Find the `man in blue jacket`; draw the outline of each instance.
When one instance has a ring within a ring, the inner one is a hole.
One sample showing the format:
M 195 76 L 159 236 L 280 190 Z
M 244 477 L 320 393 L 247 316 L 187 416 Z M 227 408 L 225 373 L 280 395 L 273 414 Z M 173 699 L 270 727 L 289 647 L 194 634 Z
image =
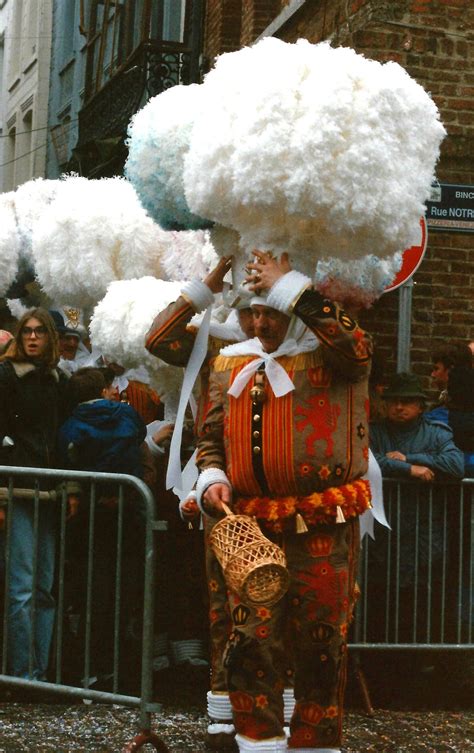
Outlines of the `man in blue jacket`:
M 422 390 L 420 380 L 416 375 L 402 372 L 393 376 L 382 397 L 387 402 L 387 417 L 381 421 L 370 425 L 370 445 L 384 477 L 400 477 L 418 479 L 425 482 L 447 477 L 462 478 L 464 474 L 464 461 L 463 454 L 454 444 L 452 431 L 445 423 L 430 420 L 424 416 L 424 410 L 426 397 Z
M 384 530 L 379 530 L 369 552 L 370 585 L 367 589 L 371 606 L 370 622 L 373 640 L 380 640 L 385 630 L 394 630 L 397 622 L 397 641 L 413 641 L 413 637 L 422 627 L 422 616 L 431 610 L 433 634 L 439 635 L 440 594 L 430 585 L 439 582 L 443 560 L 449 561 L 448 551 L 455 548 L 456 533 L 455 506 L 451 509 L 450 524 L 447 530 L 443 515 L 446 486 L 442 484 L 436 489 L 435 482 L 464 478 L 464 454 L 454 443 L 452 430 L 447 424 L 429 419 L 424 414 L 425 398 L 419 377 L 408 373 L 399 373 L 392 377 L 382 396 L 387 403 L 387 416 L 381 422 L 370 424 L 370 446 L 385 478 L 414 480 L 419 483 L 402 485 L 398 494 L 390 486 L 387 490 L 388 509 L 392 530 L 390 537 Z M 433 505 L 425 503 L 431 498 L 423 491 L 428 484 L 433 487 Z M 390 614 L 385 613 L 389 593 Z M 398 611 L 398 619 L 395 614 L 395 607 Z M 416 628 L 414 619 L 419 620 Z

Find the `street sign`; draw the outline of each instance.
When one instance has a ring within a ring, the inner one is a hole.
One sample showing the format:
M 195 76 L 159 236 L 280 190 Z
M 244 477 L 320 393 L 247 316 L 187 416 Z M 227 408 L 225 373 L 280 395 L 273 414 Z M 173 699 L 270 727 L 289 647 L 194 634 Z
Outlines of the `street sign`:
M 399 287 L 407 281 L 415 272 L 418 268 L 422 260 L 426 250 L 427 244 L 427 223 L 423 216 L 420 220 L 420 237 L 418 243 L 414 245 L 402 252 L 403 261 L 402 262 L 402 267 L 391 284 L 385 288 L 384 293 L 394 290 Z
M 435 182 L 432 187 L 430 198 L 427 202 L 426 219 L 429 228 L 435 230 L 463 232 L 474 232 L 474 185 L 448 184 Z

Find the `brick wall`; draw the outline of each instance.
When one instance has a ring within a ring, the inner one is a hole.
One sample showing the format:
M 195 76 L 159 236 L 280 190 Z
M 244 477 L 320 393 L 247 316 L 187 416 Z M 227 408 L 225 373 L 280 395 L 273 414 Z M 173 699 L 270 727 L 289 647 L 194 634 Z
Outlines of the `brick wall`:
M 281 0 L 243 0 L 242 26 L 241 39 L 241 46 L 248 45 L 260 35 L 281 9 Z
M 474 184 L 474 2 L 469 0 L 326 0 L 308 0 L 278 33 L 279 38 L 292 42 L 301 37 L 317 42 L 330 38 L 333 45 L 349 46 L 371 58 L 382 61 L 393 60 L 399 63 L 432 95 L 440 110 L 448 135 L 443 144 L 436 175 L 441 182 Z M 430 230 L 426 255 L 414 278 L 411 354 L 413 370 L 424 377 L 425 387 L 429 387 L 429 374 L 431 370 L 430 350 L 449 340 L 474 340 L 474 234 L 435 231 Z M 396 366 L 399 291 L 386 294 L 370 311 L 362 313 L 362 322 L 374 334 L 378 349 L 386 362 L 389 374 Z M 254 38 L 260 33 L 254 28 Z
M 204 54 L 208 62 L 208 67 L 212 67 L 212 63 L 215 57 L 222 53 L 236 50 L 240 48 L 240 42 L 242 19 L 242 0 L 207 0 L 205 22 L 204 47 Z
M 215 57 L 219 54 L 239 49 L 243 46 L 250 44 L 259 36 L 280 11 L 284 7 L 288 4 L 290 0 L 207 0 L 205 24 L 204 53 L 210 66 Z

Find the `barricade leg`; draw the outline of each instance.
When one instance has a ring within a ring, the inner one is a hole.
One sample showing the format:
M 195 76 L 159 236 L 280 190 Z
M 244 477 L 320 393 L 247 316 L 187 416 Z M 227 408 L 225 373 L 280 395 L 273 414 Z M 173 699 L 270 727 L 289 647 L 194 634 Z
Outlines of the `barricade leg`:
M 145 731 L 138 735 L 123 749 L 122 753 L 134 753 L 142 748 L 146 744 L 150 744 L 154 746 L 155 750 L 159 753 L 170 753 L 169 749 L 158 736 L 150 731 Z
M 365 675 L 361 666 L 360 655 L 359 651 L 352 651 L 349 656 L 349 660 L 352 661 L 352 665 L 353 673 L 359 688 L 361 695 L 365 711 L 369 717 L 373 717 L 375 712 L 371 700 L 369 690 Z

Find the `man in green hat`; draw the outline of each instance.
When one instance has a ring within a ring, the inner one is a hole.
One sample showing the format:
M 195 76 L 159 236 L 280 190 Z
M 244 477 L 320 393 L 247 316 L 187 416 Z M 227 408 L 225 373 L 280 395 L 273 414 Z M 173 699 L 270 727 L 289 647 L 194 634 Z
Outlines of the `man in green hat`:
M 419 377 L 414 374 L 401 372 L 392 377 L 382 396 L 387 405 L 387 417 L 378 423 L 370 424 L 370 445 L 384 477 L 411 477 L 426 482 L 432 482 L 438 475 L 462 478 L 464 474 L 464 461 L 462 452 L 455 446 L 451 429 L 444 423 L 430 420 L 424 416 L 426 395 L 423 391 Z

